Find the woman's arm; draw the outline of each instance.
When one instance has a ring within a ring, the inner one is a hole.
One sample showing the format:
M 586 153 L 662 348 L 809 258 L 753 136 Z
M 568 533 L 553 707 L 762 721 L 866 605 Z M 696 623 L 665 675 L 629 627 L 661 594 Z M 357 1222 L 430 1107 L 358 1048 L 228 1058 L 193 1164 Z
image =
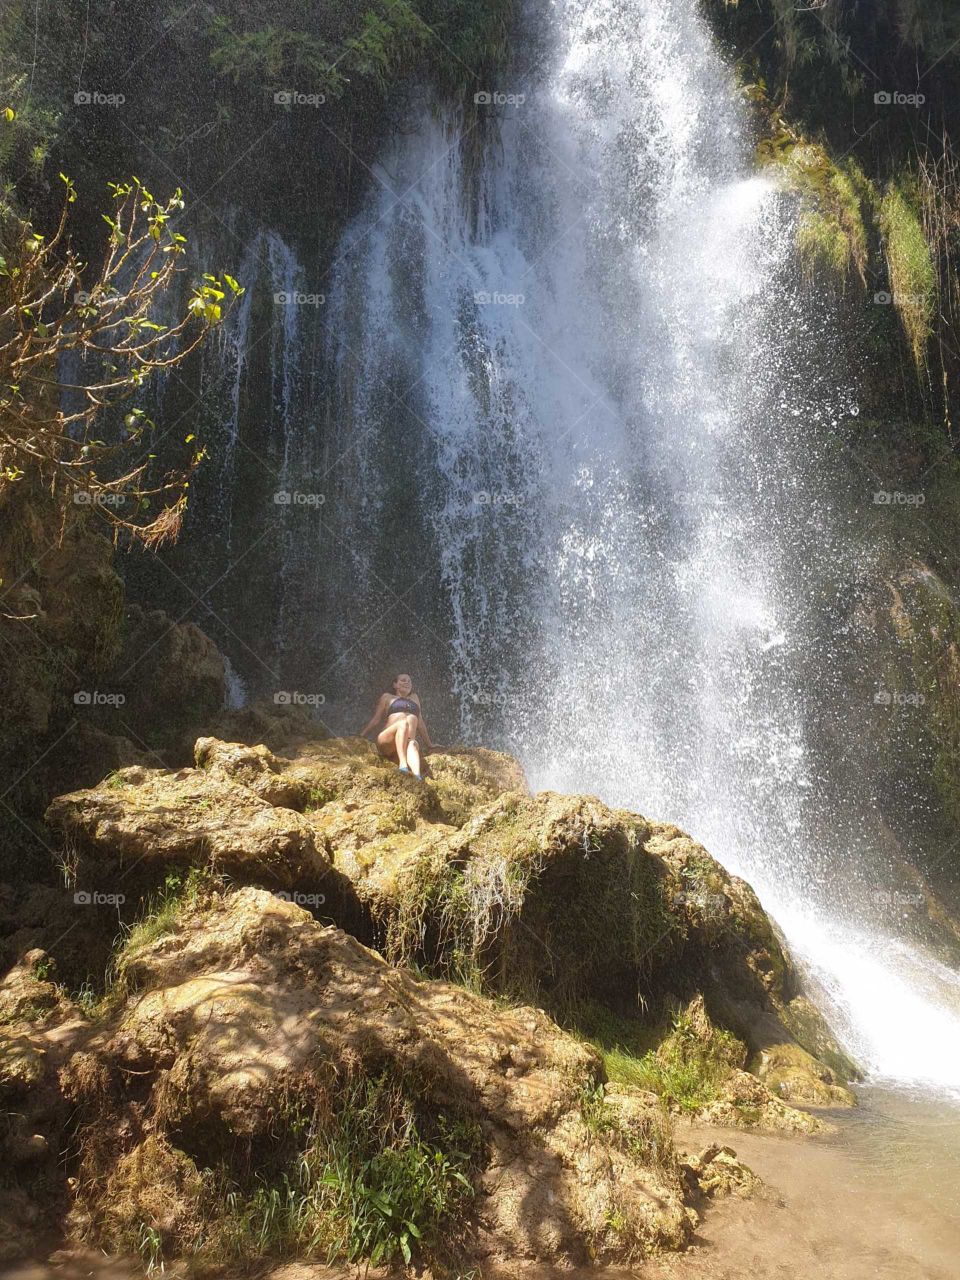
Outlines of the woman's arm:
M 385 710 L 390 698 L 390 694 L 383 694 L 378 701 L 373 714 L 371 718 L 364 728 L 360 731 L 360 736 L 366 736 L 379 722 L 382 718 Z

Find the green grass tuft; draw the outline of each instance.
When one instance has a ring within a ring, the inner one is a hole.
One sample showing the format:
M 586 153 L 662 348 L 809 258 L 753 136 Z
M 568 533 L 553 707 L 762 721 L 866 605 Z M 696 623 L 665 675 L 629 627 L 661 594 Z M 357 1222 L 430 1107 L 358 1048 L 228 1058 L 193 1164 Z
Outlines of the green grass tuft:
M 937 273 L 913 194 L 906 183 L 891 182 L 885 190 L 880 207 L 880 225 L 888 267 L 892 299 L 904 328 L 917 369 L 926 367 L 926 351 L 936 314 L 938 291 Z

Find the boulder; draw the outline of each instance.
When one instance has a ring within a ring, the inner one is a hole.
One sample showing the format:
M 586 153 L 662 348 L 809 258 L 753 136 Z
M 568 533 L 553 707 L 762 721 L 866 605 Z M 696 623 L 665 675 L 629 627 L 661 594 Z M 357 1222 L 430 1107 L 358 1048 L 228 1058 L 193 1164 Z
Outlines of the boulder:
M 96 787 L 56 798 L 46 811 L 48 825 L 76 847 L 82 862 L 95 866 L 102 882 L 112 874 L 119 885 L 120 876 L 134 867 L 198 866 L 283 889 L 302 882 L 318 884 L 329 868 L 329 855 L 322 839 L 300 813 L 268 803 L 248 787 L 225 781 L 201 769 L 149 770 L 136 766 L 118 771 Z
M 677 962 L 688 975 L 695 975 L 711 1017 L 742 1039 L 750 1053 L 748 1066 L 778 1094 L 800 1106 L 855 1106 L 855 1098 L 845 1084 L 860 1077 L 857 1067 L 838 1046 L 821 1015 L 802 993 L 800 978 L 775 929 L 750 884 L 726 872 L 702 847 L 673 825 L 653 824 L 647 849 L 664 860 L 684 886 L 671 902 L 683 920 L 684 941 Z
M 723 1064 L 724 1072 L 748 1065 L 784 1099 L 803 1106 L 851 1104 L 842 1073 L 846 1063 L 811 1004 L 803 1002 L 793 967 L 750 885 L 728 873 L 681 830 L 603 805 L 595 796 L 529 795 L 522 772 L 511 758 L 491 751 L 462 749 L 434 754 L 426 783 L 402 774 L 363 739 L 301 739 L 301 720 L 293 716 L 294 735 L 282 756 L 267 746 L 202 737 L 194 745 L 196 768 L 177 770 L 122 769 L 93 789 L 60 797 L 49 807 L 48 820 L 105 883 L 134 871 L 162 881 L 166 867 L 194 865 L 229 874 L 237 882 L 322 895 L 323 913 L 397 963 L 418 963 L 479 988 L 533 1001 L 558 1014 L 591 1000 L 610 1008 L 643 1008 L 669 1042 L 672 1012 L 699 998 L 705 1025 L 717 1024 L 741 1041 L 738 1060 Z M 706 1037 L 698 1050 L 704 1062 L 712 1053 Z
M 822 1120 L 779 1099 L 755 1076 L 745 1071 L 734 1070 L 720 1086 L 718 1099 L 706 1105 L 697 1112 L 697 1120 L 702 1123 L 720 1127 L 756 1129 L 793 1134 L 814 1134 L 826 1132 L 830 1128 Z
M 237 1205 L 243 1204 L 251 1149 L 261 1170 L 294 1171 L 317 1156 L 304 1151 L 310 1136 L 349 1122 L 357 1097 L 350 1082 L 391 1091 L 427 1127 L 468 1182 L 458 1223 L 446 1223 L 477 1259 L 530 1259 L 558 1265 L 623 1258 L 684 1243 L 692 1229 L 679 1168 L 655 1098 L 624 1116 L 605 1099 L 599 1057 L 532 1007 L 507 1008 L 446 982 L 417 980 L 334 927 L 322 926 L 301 908 L 259 889 L 243 888 L 178 919 L 175 931 L 136 953 L 136 992 L 61 1070 L 62 1088 L 76 1110 L 84 1153 L 76 1221 L 90 1238 L 120 1249 L 145 1216 L 164 1239 L 164 1257 L 193 1254 L 203 1261 L 204 1241 L 229 1233 Z M 374 1140 L 399 1141 L 393 1129 Z
M 839 1082 L 832 1068 L 817 1060 L 798 1043 L 782 1040 L 770 1044 L 751 1058 L 749 1068 L 768 1088 L 786 1101 L 796 1106 L 831 1107 L 847 1107 L 856 1102 L 850 1091 Z
M 703 1195 L 713 1198 L 732 1196 L 744 1199 L 764 1194 L 765 1190 L 762 1180 L 746 1165 L 740 1161 L 734 1149 L 726 1145 L 712 1144 L 684 1161 L 683 1167 Z
M 53 967 L 53 961 L 41 948 L 31 948 L 11 968 L 0 983 L 0 1025 L 42 1019 L 58 1007 L 60 997 L 56 985 L 47 978 Z

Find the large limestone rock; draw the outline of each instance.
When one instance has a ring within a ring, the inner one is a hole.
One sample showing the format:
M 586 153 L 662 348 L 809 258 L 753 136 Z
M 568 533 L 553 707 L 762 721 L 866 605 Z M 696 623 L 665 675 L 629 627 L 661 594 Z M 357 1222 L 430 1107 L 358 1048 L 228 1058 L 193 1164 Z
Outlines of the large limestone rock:
M 682 886 L 672 902 L 682 918 L 685 937 L 677 957 L 681 970 L 694 976 L 713 1018 L 742 1038 L 751 1055 L 746 1065 L 780 1097 L 798 1106 L 851 1106 L 855 1101 L 845 1082 L 859 1078 L 857 1068 L 836 1043 L 819 1013 L 801 991 L 799 976 L 750 884 L 728 873 L 697 843 L 673 825 L 653 824 L 647 849 L 668 864 Z
M 117 884 L 124 870 L 134 867 L 200 866 L 284 889 L 305 881 L 320 882 L 329 867 L 329 856 L 321 837 L 303 816 L 291 809 L 275 806 L 248 788 L 227 783 L 203 770 L 149 770 L 135 766 L 117 771 L 97 787 L 59 797 L 49 807 L 46 820 L 91 863 L 97 865 L 101 878 L 112 874 Z
M 726 1145 L 712 1143 L 697 1154 L 689 1157 L 683 1164 L 689 1175 L 703 1195 L 713 1198 L 733 1197 L 744 1199 L 766 1195 L 766 1189 L 761 1179 L 749 1167 L 739 1160 L 734 1149 Z
M 87 1154 L 79 1178 L 78 1228 L 114 1249 L 124 1244 L 147 1203 L 155 1205 L 166 1258 L 200 1250 L 217 1214 L 229 1216 L 229 1200 L 208 1200 L 211 1185 L 228 1190 L 242 1181 L 248 1152 L 255 1149 L 263 1167 L 278 1169 L 291 1115 L 312 1114 L 304 1108 L 346 1105 L 350 1078 L 388 1078 L 411 1093 L 418 1114 L 475 1129 L 478 1145 L 471 1166 L 472 1192 L 457 1230 L 474 1257 L 569 1263 L 629 1257 L 686 1241 L 694 1219 L 683 1203 L 683 1180 L 655 1097 L 636 1100 L 632 1115 L 622 1115 L 604 1100 L 600 1060 L 593 1050 L 560 1031 L 541 1011 L 528 1007 L 506 1009 L 452 984 L 416 980 L 336 928 L 322 926 L 300 907 L 248 887 L 181 916 L 174 932 L 138 952 L 126 976 L 137 992 L 61 1071 L 63 1089 L 75 1108 Z M 296 1142 L 287 1154 L 294 1169 L 299 1159 Z
M 322 913 L 398 962 L 416 962 L 494 992 L 530 999 L 556 1012 L 590 999 L 613 1008 L 646 1008 L 648 1022 L 669 1024 L 674 1008 L 702 995 L 705 1019 L 730 1030 L 743 1042 L 743 1061 L 727 1064 L 729 1071 L 747 1066 L 769 1085 L 780 1104 L 843 1106 L 854 1101 L 843 1083 L 853 1072 L 809 1002 L 802 1003 L 797 975 L 749 884 L 730 875 L 681 830 L 605 806 L 594 797 L 528 793 L 521 770 L 510 758 L 490 751 L 464 750 L 434 754 L 427 783 L 404 776 L 363 739 L 308 739 L 299 720 L 290 722 L 285 756 L 260 743 L 226 742 L 206 736 L 195 743 L 196 768 L 179 770 L 123 769 L 95 788 L 61 797 L 51 805 L 47 819 L 78 851 L 81 862 L 107 875 L 131 867 L 160 874 L 169 864 L 211 867 L 241 881 L 275 889 L 311 889 Z M 744 1115 L 756 1112 L 755 1100 L 744 1102 Z

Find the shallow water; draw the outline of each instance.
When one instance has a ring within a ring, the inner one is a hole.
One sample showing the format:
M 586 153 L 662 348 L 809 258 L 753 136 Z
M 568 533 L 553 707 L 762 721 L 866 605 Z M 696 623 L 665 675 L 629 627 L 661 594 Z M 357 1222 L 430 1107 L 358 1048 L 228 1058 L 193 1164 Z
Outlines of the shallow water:
M 707 1211 L 692 1252 L 640 1268 L 635 1274 L 649 1280 L 667 1277 L 683 1280 L 874 1280 L 955 1280 L 960 1273 L 960 1103 L 925 1094 L 874 1086 L 859 1089 L 860 1107 L 851 1113 L 829 1112 L 837 1132 L 822 1139 L 780 1138 L 693 1127 L 678 1132 L 678 1139 L 694 1150 L 708 1140 L 730 1144 L 780 1198 L 781 1202 L 723 1201 Z

